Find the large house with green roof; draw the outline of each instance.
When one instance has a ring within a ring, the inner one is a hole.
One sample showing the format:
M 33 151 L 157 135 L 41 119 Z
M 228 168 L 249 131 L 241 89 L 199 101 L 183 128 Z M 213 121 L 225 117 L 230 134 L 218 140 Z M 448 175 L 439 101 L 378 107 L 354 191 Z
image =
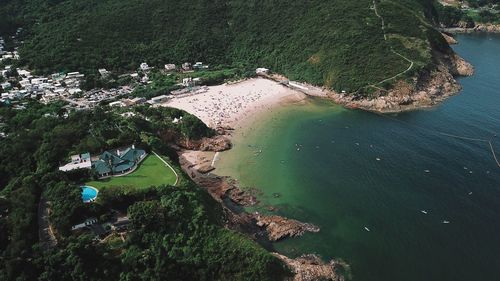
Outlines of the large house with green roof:
M 119 150 L 119 149 L 114 152 L 110 151 L 106 151 L 102 153 L 99 157 L 99 159 L 92 162 L 92 167 L 97 173 L 101 177 L 123 174 L 134 169 L 136 166 L 138 164 L 146 157 L 147 153 L 141 149 L 137 149 L 132 144 L 132 146 L 123 150 Z

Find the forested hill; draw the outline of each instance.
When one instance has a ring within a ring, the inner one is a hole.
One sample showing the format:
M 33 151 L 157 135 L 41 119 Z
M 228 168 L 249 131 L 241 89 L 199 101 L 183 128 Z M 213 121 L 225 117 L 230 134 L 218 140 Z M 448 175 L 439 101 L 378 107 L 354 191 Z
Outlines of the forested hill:
M 373 0 L 280 0 L 268 1 L 246 0 L 84 0 L 5 0 L 1 5 L 2 13 L 9 16 L 3 21 L 30 26 L 21 54 L 24 63 L 43 72 L 79 70 L 88 73 L 96 72 L 99 66 L 114 70 L 128 70 L 137 68 L 140 62 L 145 61 L 152 65 L 160 66 L 166 63 L 176 63 L 202 61 L 211 65 L 244 67 L 250 69 L 257 66 L 270 68 L 291 78 L 350 92 L 361 90 L 367 85 L 374 84 L 403 72 L 408 68 L 411 60 L 415 64 L 399 78 L 411 78 L 422 71 L 433 68 L 431 49 L 446 46 L 440 34 L 433 29 L 428 19 L 435 13 L 431 0 L 376 0 L 379 16 L 375 12 Z M 382 18 L 385 22 L 387 41 L 382 30 Z M 395 82 L 390 80 L 381 87 Z M 403 58 L 392 50 L 407 58 Z

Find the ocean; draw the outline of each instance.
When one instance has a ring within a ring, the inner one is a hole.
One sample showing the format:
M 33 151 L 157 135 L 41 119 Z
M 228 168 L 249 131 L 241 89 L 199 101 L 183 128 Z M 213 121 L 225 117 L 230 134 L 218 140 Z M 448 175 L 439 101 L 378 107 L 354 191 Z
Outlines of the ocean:
M 269 213 L 267 207 L 271 205 L 279 208 L 275 213 L 318 225 L 322 231 L 274 243 L 275 250 L 292 257 L 307 253 L 317 253 L 325 259 L 339 258 L 351 265 L 352 280 L 359 281 L 489 281 L 500 280 L 500 170 L 492 151 L 500 158 L 500 100 L 500 36 L 471 34 L 456 36 L 460 44 L 453 46 L 457 53 L 475 66 L 475 76 L 459 79 L 464 90 L 433 108 L 397 114 L 383 115 L 356 110 L 348 110 L 327 101 L 311 99 L 304 104 L 284 106 L 262 116 L 249 128 L 238 132 L 234 139 L 234 148 L 222 154 L 215 173 L 235 177 L 242 186 L 259 188 L 263 194 L 259 196 L 260 204 L 248 210 Z

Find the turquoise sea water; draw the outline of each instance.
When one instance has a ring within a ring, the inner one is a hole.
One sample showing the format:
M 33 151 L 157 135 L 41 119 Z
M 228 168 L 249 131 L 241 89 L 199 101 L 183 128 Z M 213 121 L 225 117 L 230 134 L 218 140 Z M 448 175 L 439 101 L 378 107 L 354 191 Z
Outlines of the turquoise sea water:
M 321 232 L 273 244 L 276 250 L 291 256 L 307 253 L 317 253 L 326 258 L 341 258 L 351 264 L 353 281 L 459 281 L 463 280 L 488 281 L 500 280 L 500 170 L 495 161 L 488 143 L 451 137 L 445 134 L 481 139 L 491 140 L 493 148 L 500 154 L 500 122 L 500 37 L 491 35 L 458 35 L 459 45 L 455 46 L 456 51 L 476 67 L 476 73 L 473 77 L 460 79 L 464 91 L 435 108 L 394 115 L 382 116 L 367 112 L 348 110 L 324 101 L 312 101 L 304 105 L 293 105 L 276 110 L 261 119 L 260 123 L 235 138 L 235 148 L 223 154 L 217 165 L 217 173 L 235 177 L 245 186 L 257 187 L 263 191 L 258 209 L 265 212 L 266 205 L 278 206 L 279 214 L 316 224 L 321 227 Z

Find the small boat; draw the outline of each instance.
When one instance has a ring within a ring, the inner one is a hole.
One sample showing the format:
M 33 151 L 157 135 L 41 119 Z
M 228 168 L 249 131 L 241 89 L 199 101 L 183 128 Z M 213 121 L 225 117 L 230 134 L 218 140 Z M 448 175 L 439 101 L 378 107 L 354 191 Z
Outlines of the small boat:
M 424 170 L 425 173 L 430 173 L 430 170 Z
M 421 210 L 421 213 L 426 214 L 428 214 L 428 212 L 424 210 Z
M 443 220 L 442 223 L 445 224 L 449 224 L 450 222 L 446 220 Z
M 381 159 L 380 158 L 376 158 L 376 161 L 381 161 Z
M 472 195 L 473 192 L 469 192 L 468 194 L 469 196 Z
M 364 229 L 368 232 L 370 232 L 370 229 L 369 228 L 365 226 Z

